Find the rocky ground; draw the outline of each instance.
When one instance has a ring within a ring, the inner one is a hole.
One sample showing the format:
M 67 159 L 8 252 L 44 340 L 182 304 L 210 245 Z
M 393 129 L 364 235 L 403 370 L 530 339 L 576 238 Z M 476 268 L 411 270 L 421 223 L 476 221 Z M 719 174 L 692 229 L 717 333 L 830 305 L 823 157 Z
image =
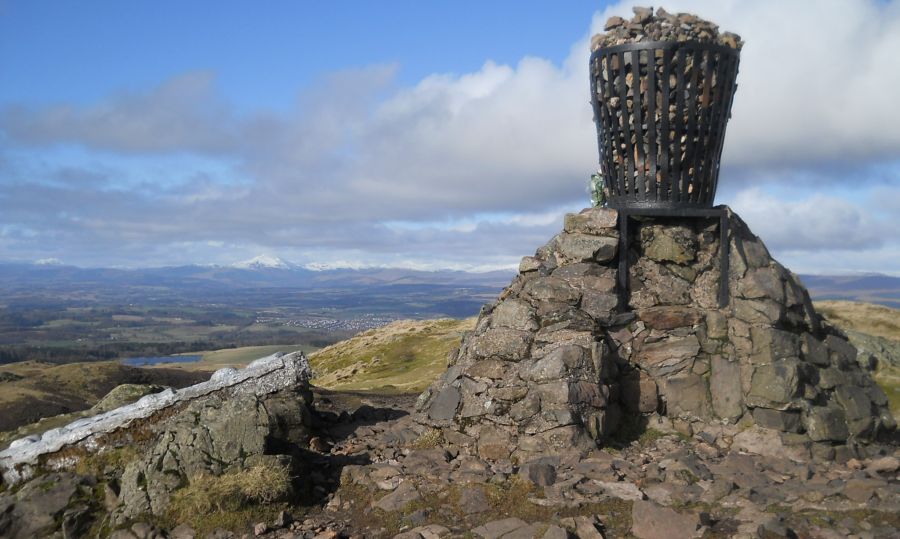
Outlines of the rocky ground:
M 214 530 L 212 537 L 326 538 L 343 537 L 479 537 L 483 538 L 580 537 L 636 537 L 645 539 L 687 537 L 896 537 L 900 528 L 900 452 L 897 447 L 883 446 L 870 457 L 806 462 L 791 460 L 789 450 L 781 457 L 764 456 L 740 449 L 767 443 L 765 432 L 751 428 L 741 440 L 721 438 L 714 432 L 699 432 L 690 438 L 668 427 L 664 420 L 633 426 L 610 447 L 596 450 L 586 457 L 543 458 L 528 463 L 499 462 L 491 464 L 474 456 L 459 455 L 442 447 L 442 440 L 411 421 L 414 396 L 377 396 L 326 392 L 316 397 L 325 428 L 309 445 L 315 449 L 308 488 L 317 502 L 307 506 L 293 506 L 243 532 Z M 141 521 L 114 533 L 113 538 L 200 536 L 186 524 L 166 532 Z

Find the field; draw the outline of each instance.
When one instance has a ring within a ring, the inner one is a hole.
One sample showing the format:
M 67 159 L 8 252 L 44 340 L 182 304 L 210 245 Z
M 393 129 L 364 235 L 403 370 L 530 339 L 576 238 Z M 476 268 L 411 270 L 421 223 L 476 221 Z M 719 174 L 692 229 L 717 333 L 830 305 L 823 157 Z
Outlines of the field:
M 444 319 L 425 321 L 399 321 L 379 329 L 367 331 L 350 339 L 325 348 L 311 355 L 310 359 L 315 373 L 314 384 L 330 389 L 414 392 L 421 391 L 446 369 L 448 355 L 453 348 L 458 346 L 463 332 L 474 329 L 475 318 L 462 320 Z
M 848 301 L 833 301 L 818 301 L 813 304 L 818 312 L 823 315 L 834 324 L 846 330 L 851 330 L 895 341 L 900 343 L 900 309 L 892 308 L 881 305 Z

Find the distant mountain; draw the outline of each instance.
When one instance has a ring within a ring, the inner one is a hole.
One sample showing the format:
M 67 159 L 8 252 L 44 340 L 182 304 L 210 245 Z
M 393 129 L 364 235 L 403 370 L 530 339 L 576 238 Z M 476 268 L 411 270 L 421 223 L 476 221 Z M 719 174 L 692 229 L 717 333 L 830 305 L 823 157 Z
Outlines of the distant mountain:
M 230 267 L 241 269 L 259 270 L 272 269 L 288 270 L 300 267 L 277 256 L 265 255 L 261 255 L 248 260 L 235 263 Z
M 0 263 L 0 305 L 7 298 L 43 293 L 88 298 L 95 296 L 131 298 L 136 302 L 147 296 L 183 295 L 201 299 L 207 296 L 233 293 L 252 294 L 253 289 L 339 290 L 361 289 L 408 290 L 417 289 L 421 294 L 432 288 L 475 289 L 480 293 L 494 290 L 498 292 L 508 284 L 514 275 L 514 270 L 474 272 L 448 270 L 426 271 L 402 268 L 363 268 L 309 269 L 274 256 L 264 255 L 228 266 L 207 266 L 195 265 L 137 269 L 89 268 L 43 263 Z M 800 275 L 815 300 L 840 299 L 862 301 L 900 308 L 900 278 L 878 274 L 848 276 Z
M 801 280 L 808 289 L 813 299 L 818 300 L 834 299 L 866 302 L 884 305 L 900 309 L 900 278 L 881 274 L 863 274 L 859 275 L 830 276 L 826 275 L 800 275 Z
M 23 263 L 0 263 L 0 304 L 3 297 L 32 296 L 42 293 L 88 298 L 94 296 L 132 298 L 137 302 L 143 297 L 179 293 L 195 298 L 201 298 L 205 295 L 262 289 L 306 289 L 311 290 L 392 287 L 433 287 L 465 289 L 472 287 L 482 292 L 486 290 L 500 290 L 508 284 L 514 273 L 510 271 L 475 273 L 459 271 L 426 271 L 398 268 L 336 269 L 311 270 L 272 256 L 263 256 L 229 266 L 204 266 L 198 265 L 133 269 L 103 268 L 82 268 L 73 266 Z

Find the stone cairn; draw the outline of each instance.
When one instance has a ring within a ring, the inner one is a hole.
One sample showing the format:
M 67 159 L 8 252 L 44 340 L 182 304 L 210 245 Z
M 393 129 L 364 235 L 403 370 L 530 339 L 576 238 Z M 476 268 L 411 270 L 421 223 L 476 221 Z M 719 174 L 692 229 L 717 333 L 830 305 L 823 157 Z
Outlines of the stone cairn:
M 641 218 L 634 228 L 630 252 L 618 253 L 617 211 L 596 207 L 565 217 L 564 230 L 520 263 L 519 273 L 494 303 L 484 306 L 474 331 L 464 337 L 459 348 L 451 354 L 447 371 L 418 398 L 416 421 L 441 431 L 446 443 L 489 460 L 515 459 L 522 463 L 542 456 L 580 454 L 608 442 L 624 422 L 671 426 L 686 434 L 712 429 L 728 440 L 751 427 L 776 436 L 803 457 L 832 458 L 837 447 L 854 452 L 860 445 L 886 436 L 897 428 L 885 395 L 857 360 L 857 352 L 842 333 L 818 316 L 799 278 L 772 259 L 763 243 L 729 210 L 730 265 L 727 277 L 731 300 L 725 308 L 718 308 L 716 293 L 720 276 L 718 219 Z M 617 312 L 617 256 L 629 256 L 631 291 L 627 310 Z

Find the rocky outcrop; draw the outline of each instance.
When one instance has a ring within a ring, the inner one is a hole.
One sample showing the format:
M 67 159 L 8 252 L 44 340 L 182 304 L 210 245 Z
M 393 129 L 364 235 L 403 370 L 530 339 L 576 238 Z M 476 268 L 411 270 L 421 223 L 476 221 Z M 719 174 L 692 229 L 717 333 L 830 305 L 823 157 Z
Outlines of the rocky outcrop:
M 299 352 L 290 355 L 278 354 L 255 361 L 243 370 L 220 369 L 209 381 L 177 391 L 170 390 L 148 395 L 136 402 L 15 443 L 0 455 L 5 485 L 11 492 L 0 492 L 0 537 L 23 537 L 45 536 L 57 531 L 68 537 L 82 536 L 98 526 L 114 528 L 133 519 L 150 515 L 165 516 L 173 493 L 195 481 L 254 469 L 283 470 L 283 477 L 297 478 L 302 465 L 295 457 L 308 446 L 315 421 L 309 384 L 310 369 L 306 357 Z M 147 388 L 124 388 L 116 393 L 123 398 Z
M 135 403 L 108 411 L 95 416 L 80 419 L 68 425 L 14 441 L 9 448 L 0 453 L 0 473 L 6 485 L 14 485 L 32 476 L 37 468 L 56 469 L 72 465 L 78 456 L 105 450 L 105 439 L 114 435 L 118 438 L 128 437 L 131 426 L 143 427 L 199 399 L 221 396 L 236 397 L 243 395 L 261 396 L 308 383 L 311 373 L 308 361 L 301 352 L 286 355 L 281 353 L 256 360 L 242 370 L 227 368 L 216 371 L 208 381 L 179 390 L 170 389 L 144 396 Z
M 307 390 L 281 391 L 261 398 L 253 393 L 234 396 L 219 394 L 191 402 L 186 408 L 165 422 L 153 445 L 148 449 L 143 457 L 128 464 L 120 480 L 120 490 L 112 521 L 117 523 L 148 514 L 164 514 L 172 493 L 202 476 L 218 476 L 224 473 L 237 473 L 255 466 L 282 468 L 289 474 L 294 464 L 291 454 L 271 454 L 291 445 L 306 447 L 310 437 L 308 429 L 312 423 L 312 395 Z
M 765 246 L 734 213 L 729 211 L 729 305 L 719 309 L 716 294 L 720 275 L 718 222 L 690 219 L 643 218 L 635 225 L 629 253 L 618 253 L 617 212 L 598 208 L 566 216 L 564 231 L 521 262 L 519 274 L 494 303 L 483 308 L 475 329 L 451 356 L 447 371 L 419 398 L 417 421 L 442 431 L 446 440 L 491 461 L 516 457 L 522 462 L 535 456 L 589 449 L 608 442 L 625 416 L 662 416 L 687 434 L 713 426 L 734 436 L 753 424 L 778 432 L 777 442 L 794 447 L 793 455 L 826 454 L 835 447 L 876 439 L 896 428 L 884 393 L 857 361 L 857 351 L 840 331 L 821 320 L 799 278 L 771 258 Z M 625 312 L 617 312 L 617 256 L 630 257 L 630 302 Z

